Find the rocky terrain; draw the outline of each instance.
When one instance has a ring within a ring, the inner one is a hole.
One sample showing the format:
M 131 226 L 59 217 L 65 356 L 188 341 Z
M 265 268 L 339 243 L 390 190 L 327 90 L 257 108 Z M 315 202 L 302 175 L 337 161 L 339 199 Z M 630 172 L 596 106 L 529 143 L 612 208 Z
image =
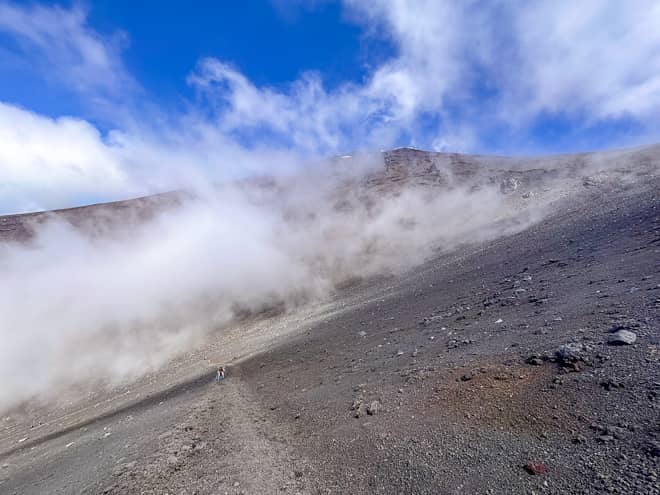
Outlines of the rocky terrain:
M 177 359 L 164 369 L 111 392 L 99 391 L 51 408 L 26 406 L 5 416 L 0 433 L 0 492 L 10 494 L 54 493 L 235 494 L 289 493 L 534 494 L 660 493 L 660 177 L 660 146 L 631 151 L 531 159 L 486 158 L 396 150 L 385 156 L 385 171 L 372 174 L 359 187 L 382 194 L 404 182 L 439 188 L 459 183 L 497 186 L 515 205 L 542 200 L 544 216 L 515 230 L 504 226 L 499 237 L 465 242 L 437 251 L 424 263 L 400 274 L 354 279 L 338 288 L 331 298 L 286 312 L 247 318 Z M 1 218 L 5 240 L 29 238 L 26 216 Z M 213 381 L 215 363 L 228 364 L 227 378 L 218 384 Z

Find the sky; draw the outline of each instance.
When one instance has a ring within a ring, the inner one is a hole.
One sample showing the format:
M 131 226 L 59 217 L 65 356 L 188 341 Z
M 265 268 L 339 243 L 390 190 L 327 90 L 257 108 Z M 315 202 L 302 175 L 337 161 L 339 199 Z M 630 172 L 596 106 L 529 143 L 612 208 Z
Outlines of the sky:
M 606 0 L 558 1 L 512 0 L 479 1 L 403 0 L 251 0 L 243 2 L 194 1 L 32 2 L 0 0 L 0 213 L 62 207 L 192 186 L 252 173 L 283 169 L 312 158 L 408 146 L 439 151 L 525 155 L 606 149 L 660 142 L 660 4 L 653 0 L 610 1 Z

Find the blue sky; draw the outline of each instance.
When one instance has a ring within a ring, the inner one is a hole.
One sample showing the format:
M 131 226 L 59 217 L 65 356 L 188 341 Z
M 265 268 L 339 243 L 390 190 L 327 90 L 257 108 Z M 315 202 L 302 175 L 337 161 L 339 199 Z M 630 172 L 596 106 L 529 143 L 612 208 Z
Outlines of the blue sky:
M 311 70 L 321 71 L 327 84 L 331 85 L 348 80 L 358 81 L 365 76 L 366 46 L 361 41 L 361 28 L 343 20 L 341 4 L 330 2 L 308 10 L 293 9 L 289 14 L 267 0 L 254 0 L 243 2 L 198 1 L 188 10 L 182 2 L 143 1 L 138 3 L 122 0 L 105 3 L 90 10 L 90 25 L 109 32 L 119 27 L 128 33 L 132 41 L 124 56 L 129 70 L 150 89 L 158 92 L 176 90 L 186 93 L 185 78 L 201 57 L 215 57 L 233 63 L 257 85 L 282 85 L 297 79 L 302 71 Z
M 296 80 L 303 71 L 315 70 L 322 73 L 326 86 L 332 87 L 348 80 L 358 82 L 366 75 L 370 45 L 362 42 L 362 29 L 344 20 L 340 3 L 323 3 L 313 8 L 287 7 L 267 0 L 251 0 L 245 3 L 234 2 L 198 1 L 191 4 L 184 2 L 164 2 L 149 0 L 139 2 L 117 1 L 85 4 L 88 27 L 109 38 L 117 37 L 126 69 L 159 105 L 178 107 L 188 99 L 194 98 L 194 92 L 185 80 L 201 58 L 215 57 L 233 64 L 256 84 L 278 87 Z M 53 116 L 90 112 L 82 105 L 78 96 L 34 71 L 6 62 L 14 56 L 3 50 L 2 75 L 7 84 L 2 86 L 1 98 Z M 12 52 L 16 39 L 4 34 L 2 47 Z M 380 42 L 373 57 L 384 57 L 388 48 L 386 42 Z M 70 2 L 63 2 L 60 6 L 75 6 Z
M 500 2 L 420 0 L 251 0 L 247 2 L 169 2 L 116 0 L 111 2 L 24 2 L 0 0 L 0 132 L 5 150 L 0 155 L 4 202 L 39 203 L 37 196 L 43 190 L 61 202 L 72 196 L 96 197 L 100 179 L 111 197 L 177 185 L 183 176 L 227 175 L 227 170 L 264 169 L 264 161 L 286 161 L 287 157 L 312 157 L 405 146 L 447 151 L 525 155 L 611 148 L 656 142 L 660 133 L 660 7 L 655 1 L 639 0 L 630 5 L 618 1 L 596 0 L 547 2 L 514 0 Z M 44 153 L 47 146 L 60 152 Z

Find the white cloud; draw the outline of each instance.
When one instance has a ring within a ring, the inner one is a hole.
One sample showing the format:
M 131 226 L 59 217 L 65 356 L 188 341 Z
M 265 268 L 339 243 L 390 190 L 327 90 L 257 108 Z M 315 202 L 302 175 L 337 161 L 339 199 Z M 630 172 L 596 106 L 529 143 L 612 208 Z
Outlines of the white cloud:
M 326 90 L 319 75 L 314 73 L 305 74 L 285 91 L 257 87 L 236 69 L 216 59 L 203 59 L 196 72 L 189 78 L 189 82 L 204 93 L 206 97 L 217 109 L 213 123 L 223 133 L 239 141 L 246 135 L 257 135 L 262 143 L 310 154 L 329 154 L 361 148 L 376 147 L 379 142 L 392 142 L 404 124 L 409 125 L 412 114 L 405 101 L 410 83 L 394 74 L 375 77 L 371 83 L 364 86 L 345 84 L 330 92 Z
M 0 214 L 68 207 L 96 201 L 118 199 L 171 190 L 191 188 L 198 190 L 212 187 L 215 183 L 270 171 L 290 172 L 300 165 L 300 159 L 296 153 L 258 146 L 247 149 L 225 134 L 223 130 L 191 114 L 177 124 L 166 128 L 155 129 L 136 124 L 126 131 L 113 131 L 104 136 L 90 123 L 82 119 L 67 117 L 52 119 L 15 106 L 0 103 Z
M 443 114 L 450 99 L 468 108 L 482 103 L 482 95 L 472 94 L 473 101 L 465 100 L 465 93 L 476 83 L 488 83 L 498 96 L 499 118 L 503 122 L 528 122 L 543 112 L 572 114 L 579 112 L 586 120 L 628 116 L 644 120 L 655 118 L 660 107 L 660 5 L 652 0 L 621 2 L 609 0 L 561 1 L 517 1 L 492 3 L 395 0 L 345 0 L 346 6 L 362 15 L 356 17 L 369 26 L 378 25 L 396 45 L 399 54 L 377 71 L 375 79 L 392 74 L 408 82 L 399 100 L 413 111 L 428 109 Z M 473 127 L 478 128 L 479 122 L 471 122 Z
M 478 145 L 478 138 L 472 128 L 464 126 L 457 126 L 459 125 L 451 127 L 450 131 L 440 133 L 431 143 L 432 148 L 434 151 L 445 152 L 464 152 L 475 149 Z
M 70 118 L 50 119 L 16 107 L 0 103 L 0 212 L 26 211 L 44 208 L 70 206 L 76 196 L 109 198 L 134 194 L 138 192 L 117 157 L 117 146 L 103 141 L 97 129 L 84 120 Z
M 523 129 L 536 119 L 550 114 L 576 120 L 577 127 L 615 118 L 633 118 L 643 127 L 653 127 L 660 107 L 660 13 L 660 7 L 649 1 L 639 1 L 631 5 L 601 0 L 582 2 L 502 2 L 498 3 L 391 0 L 344 0 L 349 18 L 363 25 L 368 35 L 388 38 L 396 49 L 394 55 L 372 71 L 361 84 L 346 84 L 328 92 L 319 74 L 306 74 L 284 91 L 258 87 L 236 69 L 216 59 L 204 59 L 190 82 L 205 90 L 212 101 L 220 102 L 217 123 L 227 133 L 269 132 L 292 148 L 319 153 L 345 152 L 360 147 L 382 148 L 401 143 L 446 150 L 467 151 L 479 149 L 489 133 L 498 127 Z
M 102 36 L 87 25 L 87 13 L 79 5 L 68 9 L 57 6 L 46 6 L 37 4 L 23 5 L 3 0 L 0 4 L 0 31 L 9 34 L 15 38 L 24 55 L 47 79 L 55 77 L 68 86 L 96 100 L 100 97 L 111 97 L 135 87 L 136 83 L 126 71 L 120 56 L 120 48 L 126 37 L 119 32 L 110 37 Z
M 466 37 L 460 31 L 468 22 L 467 15 L 471 2 L 441 2 L 430 0 L 412 2 L 405 0 L 345 0 L 345 4 L 352 12 L 353 17 L 367 28 L 382 35 L 384 29 L 390 39 L 395 42 L 398 52 L 395 57 L 376 70 L 370 83 L 371 91 L 377 94 L 388 94 L 403 115 L 412 118 L 420 110 L 440 110 L 448 91 L 456 89 L 457 84 L 466 73 L 468 61 L 465 48 Z
M 505 100 L 507 109 L 517 102 L 524 103 L 525 113 L 532 116 L 542 111 L 561 113 L 582 112 L 587 119 L 605 119 L 613 117 L 629 116 L 643 120 L 656 118 L 660 109 L 660 4 L 654 1 L 638 0 L 631 2 L 589 0 L 578 2 L 520 2 L 511 7 L 518 60 L 509 77 L 502 78 L 503 90 L 511 99 Z

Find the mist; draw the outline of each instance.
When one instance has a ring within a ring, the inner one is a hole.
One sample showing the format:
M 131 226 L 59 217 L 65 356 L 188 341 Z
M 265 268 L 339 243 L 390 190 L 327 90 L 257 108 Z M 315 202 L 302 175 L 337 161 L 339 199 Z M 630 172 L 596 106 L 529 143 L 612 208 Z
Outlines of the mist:
M 0 373 L 9 378 L 0 391 L 0 410 L 6 410 L 31 400 L 47 403 L 64 390 L 116 385 L 162 367 L 168 360 L 195 347 L 211 335 L 218 335 L 239 315 L 278 305 L 288 312 L 311 302 L 327 299 L 342 282 L 399 273 L 427 259 L 431 254 L 465 243 L 485 240 L 524 228 L 542 216 L 542 201 L 523 209 L 496 185 L 436 187 L 414 183 L 372 185 L 386 170 L 380 153 L 344 160 L 332 160 L 277 176 L 240 180 L 179 194 L 174 202 L 162 204 L 147 218 L 137 212 L 113 223 L 108 213 L 91 209 L 84 221 L 75 225 L 59 214 L 33 225 L 33 235 L 27 243 L 10 243 L 0 246 L 0 326 L 3 344 L 0 350 Z

